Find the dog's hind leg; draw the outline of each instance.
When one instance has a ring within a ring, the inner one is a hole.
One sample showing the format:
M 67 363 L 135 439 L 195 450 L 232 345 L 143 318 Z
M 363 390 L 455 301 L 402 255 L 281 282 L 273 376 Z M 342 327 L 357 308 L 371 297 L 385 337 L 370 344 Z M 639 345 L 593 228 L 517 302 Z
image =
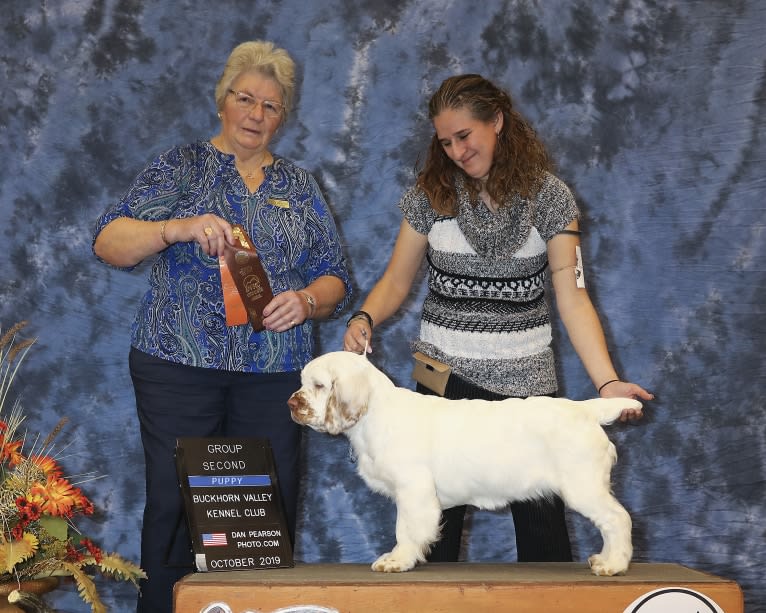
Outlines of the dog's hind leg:
M 611 501 L 610 518 L 599 526 L 599 522 L 594 522 L 600 529 L 604 542 L 604 546 L 601 553 L 590 556 L 588 561 L 593 573 L 597 575 L 608 576 L 625 574 L 629 566 L 632 555 L 632 545 L 631 536 L 632 524 L 630 516 L 626 510 L 612 496 Z
M 603 540 L 602 551 L 589 557 L 588 561 L 594 575 L 609 576 L 623 574 L 627 571 L 632 557 L 632 541 L 631 536 L 632 522 L 629 514 L 613 495 L 608 486 L 601 483 L 585 484 L 581 482 L 569 490 L 561 492 L 565 504 L 593 522 L 600 532 Z
M 410 570 L 419 562 L 424 562 L 426 553 L 439 534 L 439 520 L 441 516 L 441 508 L 432 482 L 427 484 L 422 482 L 411 483 L 397 491 L 396 500 L 397 509 L 396 532 L 396 544 L 393 550 L 380 556 L 372 565 L 372 570 L 384 572 L 402 572 Z

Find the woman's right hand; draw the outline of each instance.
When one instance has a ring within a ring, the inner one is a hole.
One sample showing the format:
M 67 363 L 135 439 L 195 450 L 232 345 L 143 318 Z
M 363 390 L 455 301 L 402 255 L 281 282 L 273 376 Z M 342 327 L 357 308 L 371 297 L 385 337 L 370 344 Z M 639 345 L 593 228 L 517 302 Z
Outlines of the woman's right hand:
M 401 223 L 399 233 L 391 257 L 384 273 L 363 302 L 362 309 L 369 309 L 372 315 L 365 311 L 358 312 L 351 318 L 344 336 L 344 350 L 361 354 L 372 353 L 372 325 L 378 325 L 384 321 L 399 308 L 408 294 L 425 256 L 428 246 L 428 237 L 416 231 L 404 218 Z
M 344 350 L 360 354 L 372 352 L 371 342 L 372 332 L 368 322 L 362 318 L 355 318 L 350 321 L 344 336 Z
M 165 226 L 164 236 L 167 242 L 171 244 L 177 242 L 197 242 L 205 254 L 211 257 L 217 257 L 224 254 L 225 243 L 234 244 L 234 238 L 231 224 L 226 220 L 211 213 L 189 218 L 173 218 L 168 220 Z

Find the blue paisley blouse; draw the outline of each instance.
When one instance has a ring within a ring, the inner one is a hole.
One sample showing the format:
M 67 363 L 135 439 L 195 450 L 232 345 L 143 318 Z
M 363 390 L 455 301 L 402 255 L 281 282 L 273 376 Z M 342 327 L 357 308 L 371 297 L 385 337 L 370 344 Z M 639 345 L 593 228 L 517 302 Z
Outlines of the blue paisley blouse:
M 169 149 L 160 155 L 140 173 L 123 197 L 98 219 L 94 237 L 111 221 L 123 217 L 154 221 L 213 213 L 233 223 L 242 224 L 252 239 L 267 272 L 274 294 L 303 288 L 321 276 L 330 275 L 340 278 L 346 287 L 346 295 L 336 309 L 336 313 L 346 306 L 351 296 L 351 285 L 335 224 L 327 205 L 312 175 L 284 158 L 274 156 L 273 164 L 265 168 L 265 179 L 257 191 L 251 195 L 236 169 L 233 155 L 222 153 L 207 140 Z M 227 327 L 225 317 L 218 259 L 207 256 L 196 242 L 178 242 L 161 251 L 151 269 L 148 290 L 141 299 L 132 328 L 131 343 L 136 349 L 157 357 L 186 365 L 231 371 L 265 373 L 300 370 L 313 356 L 312 319 L 283 333 L 264 331 L 256 333 L 249 324 Z

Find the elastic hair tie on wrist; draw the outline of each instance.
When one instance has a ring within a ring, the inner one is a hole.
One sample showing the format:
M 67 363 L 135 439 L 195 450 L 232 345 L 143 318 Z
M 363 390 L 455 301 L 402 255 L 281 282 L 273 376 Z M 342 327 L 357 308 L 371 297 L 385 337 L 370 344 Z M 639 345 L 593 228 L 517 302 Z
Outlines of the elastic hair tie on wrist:
M 365 319 L 372 330 L 373 326 L 373 320 L 370 314 L 362 310 L 354 312 L 348 320 L 346 326 L 347 328 L 353 320 L 358 319 Z
M 618 379 L 612 379 L 602 384 L 598 389 L 597 393 L 600 394 L 603 388 L 612 383 L 621 381 Z

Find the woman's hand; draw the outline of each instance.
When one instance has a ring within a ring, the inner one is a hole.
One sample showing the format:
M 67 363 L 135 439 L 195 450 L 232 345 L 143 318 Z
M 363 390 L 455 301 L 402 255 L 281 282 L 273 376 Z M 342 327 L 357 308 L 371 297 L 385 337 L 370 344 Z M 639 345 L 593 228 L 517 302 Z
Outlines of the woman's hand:
M 217 257 L 223 255 L 226 242 L 234 245 L 234 238 L 231 224 L 224 219 L 211 213 L 189 218 L 174 218 L 167 220 L 164 229 L 164 239 L 170 244 L 177 242 L 197 242 L 205 254 L 211 257 Z
M 354 352 L 360 354 L 372 352 L 371 340 L 372 332 L 368 322 L 362 317 L 351 319 L 344 336 L 344 350 Z
M 288 290 L 275 296 L 263 310 L 263 324 L 267 330 L 278 332 L 283 332 L 303 323 L 308 319 L 311 309 L 304 296 L 299 291 Z
M 378 325 L 394 314 L 407 297 L 426 254 L 428 246 L 428 237 L 416 231 L 404 218 L 400 225 L 399 233 L 390 260 L 382 277 L 375 285 L 363 303 L 362 308 L 369 318 L 362 316 L 352 316 L 344 336 L 344 350 L 361 354 L 372 353 L 372 325 Z
M 654 395 L 647 391 L 637 384 L 615 380 L 604 385 L 600 392 L 600 397 L 605 398 L 629 398 L 646 401 L 654 399 Z M 638 409 L 624 409 L 619 418 L 621 422 L 636 421 L 643 417 L 643 412 L 641 408 Z

